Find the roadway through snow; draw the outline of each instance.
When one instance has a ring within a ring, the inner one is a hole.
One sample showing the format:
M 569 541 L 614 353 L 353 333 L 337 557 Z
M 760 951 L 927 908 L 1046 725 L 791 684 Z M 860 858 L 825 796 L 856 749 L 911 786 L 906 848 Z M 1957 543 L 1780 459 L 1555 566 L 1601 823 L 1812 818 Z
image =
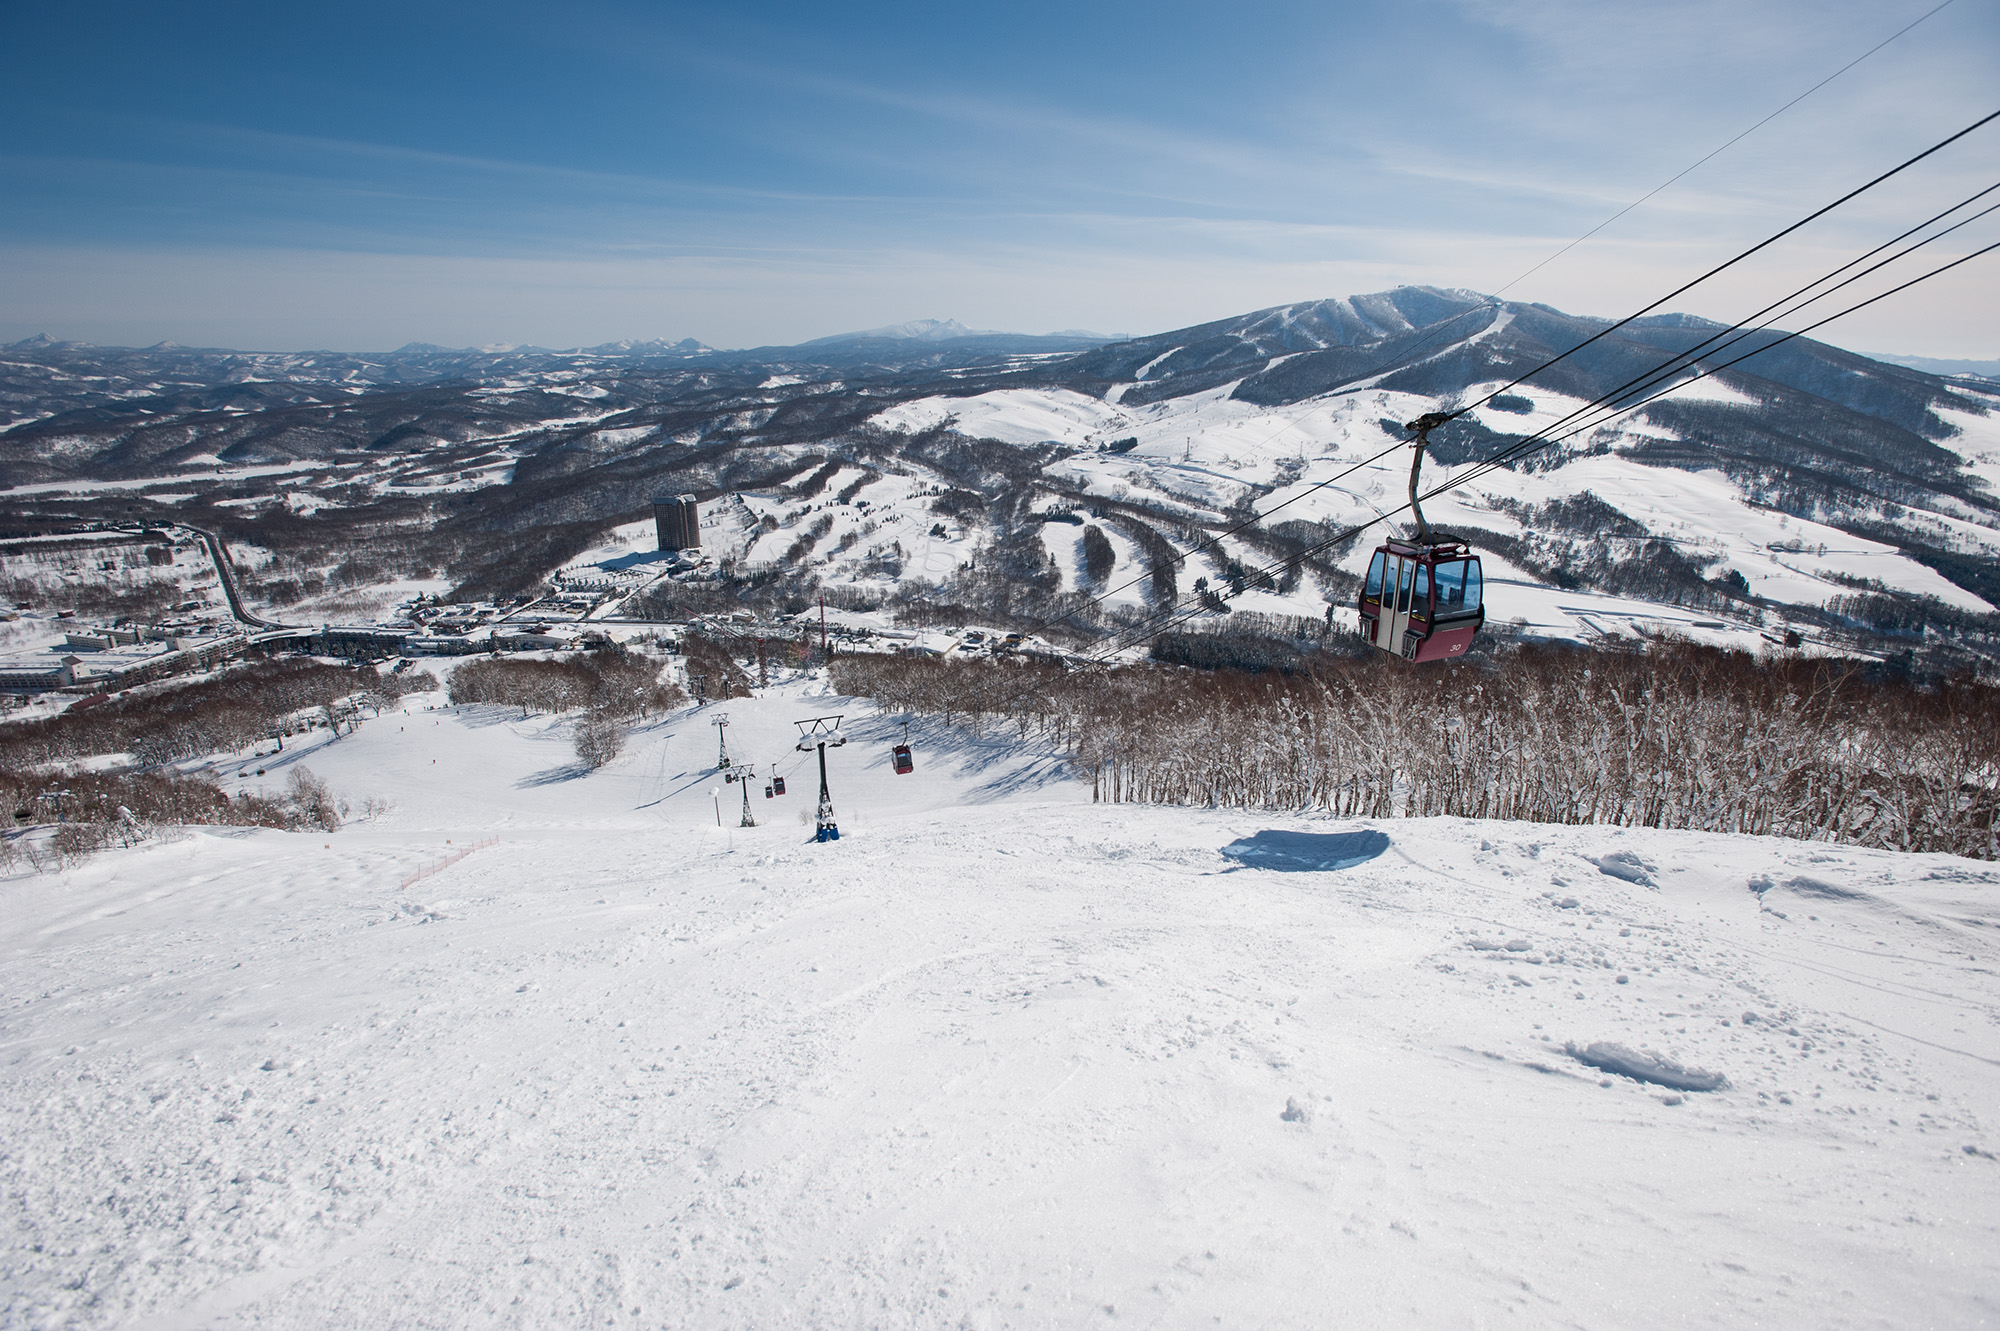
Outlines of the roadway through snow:
M 283 629 L 293 627 L 267 620 L 250 612 L 243 603 L 224 548 L 218 535 L 210 531 L 180 524 L 184 530 L 190 531 L 202 539 L 209 553 L 232 614 L 238 621 L 257 629 Z

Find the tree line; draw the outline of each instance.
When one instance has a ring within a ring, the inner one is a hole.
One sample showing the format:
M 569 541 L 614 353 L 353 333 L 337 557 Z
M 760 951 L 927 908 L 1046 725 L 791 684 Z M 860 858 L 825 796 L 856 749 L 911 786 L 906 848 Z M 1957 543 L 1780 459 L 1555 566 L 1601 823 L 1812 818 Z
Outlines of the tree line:
M 1767 834 L 1866 846 L 2000 858 L 2000 690 L 1968 679 L 1921 685 L 1833 660 L 1769 661 L 1672 641 L 1639 651 L 1526 644 L 1444 669 L 1320 654 L 1295 673 L 1197 670 L 1150 665 L 1100 670 L 856 654 L 832 663 L 838 691 L 979 730 L 1001 723 L 1066 750 L 1101 801 L 1305 811 L 1380 818 L 1442 816 Z
M 136 689 L 89 707 L 74 706 L 55 717 L 0 724 L 0 771 L 21 771 L 41 764 L 64 763 L 95 755 L 125 753 L 142 765 L 151 766 L 210 753 L 236 751 L 277 735 L 282 740 L 286 726 L 302 711 L 318 708 L 327 724 L 339 723 L 333 705 L 345 699 L 379 710 L 404 694 L 437 687 L 435 679 L 421 672 L 403 676 L 385 675 L 368 666 L 333 665 L 308 658 L 282 658 L 241 665 L 200 680 Z
M 580 713 L 571 725 L 578 760 L 592 768 L 602 767 L 620 753 L 632 719 L 670 710 L 686 699 L 680 687 L 660 677 L 660 663 L 616 644 L 566 658 L 548 659 L 484 659 L 465 663 L 452 673 L 448 697 L 453 704 L 481 703 L 522 708 L 522 715 Z
M 231 796 L 206 774 L 187 775 L 169 769 L 152 771 L 68 772 L 28 776 L 0 770 L 0 807 L 11 810 L 16 833 L 0 839 L 0 872 L 13 872 L 23 859 L 35 871 L 72 868 L 100 850 L 115 846 L 132 846 L 177 828 L 194 825 L 260 826 L 288 830 L 337 830 L 349 809 L 322 779 L 304 767 L 292 770 L 285 795 L 275 798 L 248 791 Z M 385 806 L 372 799 L 366 802 L 371 813 Z

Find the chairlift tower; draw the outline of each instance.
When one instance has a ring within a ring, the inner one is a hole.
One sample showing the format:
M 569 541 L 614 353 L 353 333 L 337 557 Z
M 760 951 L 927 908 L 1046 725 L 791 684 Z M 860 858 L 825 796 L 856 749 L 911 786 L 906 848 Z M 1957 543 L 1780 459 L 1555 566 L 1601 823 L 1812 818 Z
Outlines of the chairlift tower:
M 726 744 L 726 730 L 730 723 L 727 713 L 722 713 L 713 718 L 711 723 L 717 728 L 719 751 L 717 770 L 728 770 L 731 766 L 731 760 L 728 754 Z
M 799 751 L 810 752 L 817 748 L 820 778 L 819 800 L 815 841 L 820 842 L 839 840 L 839 835 L 827 780 L 826 749 L 830 746 L 837 747 L 846 744 L 846 736 L 839 731 L 842 715 L 795 721 L 801 732 L 796 747 Z
M 755 777 L 754 765 L 742 768 L 736 774 L 736 780 L 742 789 L 742 806 L 740 828 L 751 828 L 758 826 L 752 814 L 749 796 Z

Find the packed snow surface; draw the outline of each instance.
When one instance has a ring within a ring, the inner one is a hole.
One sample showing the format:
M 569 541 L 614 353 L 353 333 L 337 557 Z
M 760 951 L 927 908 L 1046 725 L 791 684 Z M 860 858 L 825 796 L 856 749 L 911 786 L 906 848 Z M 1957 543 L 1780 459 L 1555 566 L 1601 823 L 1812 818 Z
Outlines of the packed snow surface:
M 302 762 L 350 798 L 387 797 L 391 811 L 331 835 L 219 830 L 103 856 L 67 874 L 5 881 L 0 1101 L 1 1325 L 29 1327 L 624 1326 L 1974 1326 L 2000 1319 L 2000 982 L 2000 884 L 1990 863 L 1716 835 L 1098 805 L 1051 754 L 917 726 L 915 775 L 889 771 L 897 721 L 799 684 L 644 726 L 612 767 L 579 771 L 560 722 L 418 696 L 345 738 L 219 765 L 229 786 L 275 785 Z M 828 756 L 841 840 L 809 842 L 816 759 L 791 747 L 792 720 L 839 711 L 855 741 Z M 713 771 L 720 711 L 761 826 L 738 829 L 742 790 Z M 772 762 L 791 789 L 764 798 Z

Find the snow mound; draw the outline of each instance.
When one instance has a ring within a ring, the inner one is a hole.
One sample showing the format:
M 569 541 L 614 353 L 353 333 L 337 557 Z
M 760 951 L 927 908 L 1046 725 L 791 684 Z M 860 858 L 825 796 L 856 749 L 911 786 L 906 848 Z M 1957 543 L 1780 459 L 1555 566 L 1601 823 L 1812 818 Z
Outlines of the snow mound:
M 1598 1042 L 1579 1049 L 1574 1043 L 1566 1044 L 1565 1052 L 1585 1065 L 1631 1079 L 1680 1091 L 1714 1091 L 1728 1088 L 1730 1082 L 1722 1074 L 1684 1067 L 1669 1060 L 1637 1051 L 1616 1043 Z
M 1628 852 L 1615 851 L 1593 859 L 1602 874 L 1625 881 L 1645 886 L 1654 886 L 1653 867 L 1641 858 Z

